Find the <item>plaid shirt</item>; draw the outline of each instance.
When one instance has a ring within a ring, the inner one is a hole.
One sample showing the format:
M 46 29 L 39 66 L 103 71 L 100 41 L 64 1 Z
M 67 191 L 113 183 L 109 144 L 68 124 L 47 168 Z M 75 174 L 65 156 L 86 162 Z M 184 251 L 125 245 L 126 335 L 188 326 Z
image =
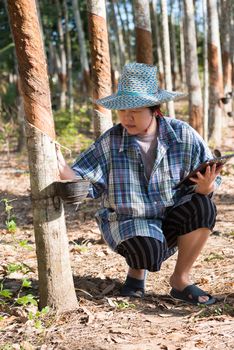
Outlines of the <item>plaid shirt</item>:
M 125 240 L 135 236 L 144 236 L 153 237 L 161 241 L 165 239 L 161 229 L 166 207 L 177 206 L 190 200 L 195 186 L 184 186 L 174 190 L 175 185 L 202 162 L 213 157 L 211 152 L 197 132 L 186 123 L 172 118 L 162 117 L 156 119 L 158 124 L 158 143 L 155 150 L 156 156 L 151 176 L 148 181 L 145 174 L 139 147 L 134 136 L 129 135 L 120 123 L 106 132 L 84 152 L 80 155 L 72 167 L 78 177 L 89 179 L 91 183 L 89 197 L 96 198 L 102 196 L 102 207 L 96 215 L 99 226 L 108 245 L 115 250 L 118 244 Z M 216 178 L 216 184 L 220 184 L 220 177 Z

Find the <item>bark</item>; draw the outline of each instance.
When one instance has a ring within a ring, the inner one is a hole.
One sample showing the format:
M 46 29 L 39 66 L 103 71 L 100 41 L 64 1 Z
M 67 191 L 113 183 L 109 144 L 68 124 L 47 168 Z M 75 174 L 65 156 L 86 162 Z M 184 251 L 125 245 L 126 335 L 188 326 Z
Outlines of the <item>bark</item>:
M 165 0 L 161 0 L 162 14 L 162 21 L 163 41 L 163 46 L 164 64 L 165 82 L 165 86 L 167 90 L 172 90 L 172 86 L 171 65 L 170 46 L 169 33 L 168 22 L 167 5 L 167 1 Z M 168 112 L 171 117 L 175 117 L 174 104 L 173 100 L 167 103 L 167 106 Z
M 120 7 L 120 3 L 117 1 L 115 1 L 116 6 L 119 19 L 120 19 L 121 26 L 118 26 L 118 30 L 119 36 L 120 37 L 122 42 L 123 42 L 123 46 L 125 50 L 126 53 L 127 51 L 127 58 L 130 59 L 130 45 L 126 44 L 129 43 L 128 40 L 129 39 L 125 29 L 125 25 L 122 17 L 122 13 Z
M 221 39 L 222 47 L 221 45 L 222 53 L 222 58 L 223 76 L 224 92 L 224 96 L 228 96 L 231 97 L 229 95 L 232 91 L 232 75 L 231 52 L 231 19 L 232 13 L 231 8 L 232 10 L 231 0 L 224 0 L 222 1 L 221 2 L 221 8 L 222 28 L 221 35 L 222 41 Z M 231 98 L 230 98 L 227 104 L 224 105 L 224 106 L 226 113 L 227 113 L 231 112 L 232 108 L 232 102 Z
M 123 38 L 118 25 L 116 13 L 114 0 L 110 0 L 111 9 L 112 13 L 112 21 L 114 29 L 115 36 L 116 40 L 115 39 L 116 45 L 116 52 L 119 57 L 120 65 L 120 69 L 125 63 L 125 50 Z
M 88 16 L 90 39 L 90 43 L 92 67 L 93 92 L 94 104 L 94 123 L 95 137 L 99 136 L 113 125 L 112 120 L 111 111 L 106 109 L 99 105 L 95 104 L 95 100 L 111 94 L 111 75 L 110 60 L 108 38 L 106 19 L 105 0 L 95 0 L 97 1 L 87 0 L 88 12 Z
M 189 0 L 184 0 L 185 22 L 184 35 L 185 33 L 186 64 L 187 82 L 189 89 L 189 124 L 202 135 L 203 130 L 202 109 L 203 111 L 202 99 L 201 86 L 199 76 L 198 66 L 197 47 L 196 33 L 193 3 Z
M 203 18 L 204 38 L 203 53 L 204 61 L 203 59 L 204 65 L 203 86 L 203 137 L 206 142 L 208 142 L 208 119 L 209 99 L 209 82 L 208 61 L 208 33 L 207 12 L 207 0 L 203 0 Z
M 134 0 L 134 5 L 136 33 L 136 60 L 140 63 L 153 64 L 153 59 L 152 38 L 151 27 L 150 14 L 149 1 L 145 0 Z
M 65 22 L 66 34 L 65 32 L 66 41 L 67 61 L 68 84 L 68 109 L 71 114 L 73 114 L 74 109 L 73 90 L 73 86 L 72 67 L 72 57 L 71 40 L 69 28 L 69 24 L 68 26 L 69 21 L 68 10 L 66 0 L 63 0 L 63 5 Z
M 80 58 L 81 65 L 83 74 L 83 78 L 85 89 L 88 94 L 90 94 L 91 90 L 90 81 L 90 72 L 89 68 L 87 52 L 86 47 L 84 30 L 83 29 L 82 22 L 78 5 L 78 0 L 72 0 L 73 9 L 76 26 L 78 35 L 79 46 Z
M 171 44 L 172 63 L 172 67 L 173 85 L 173 89 L 176 90 L 179 86 L 179 70 L 177 53 L 176 40 L 175 25 L 173 5 L 173 1 L 171 1 L 171 9 L 170 22 L 171 36 L 172 46 Z
M 159 79 L 161 87 L 163 87 L 164 83 L 164 76 L 163 57 L 162 52 L 161 37 L 160 28 L 158 19 L 157 8 L 157 0 L 151 2 L 150 3 L 152 10 L 153 27 L 155 32 L 156 47 L 157 57 L 157 62 L 159 74 Z
M 180 14 L 180 64 L 181 82 L 182 87 L 181 85 L 182 90 L 185 90 L 186 88 L 186 81 L 185 62 L 185 57 L 184 38 L 184 26 L 183 1 L 181 0 L 179 0 Z
M 14 0 L 8 0 L 8 10 L 18 63 L 22 94 L 24 102 L 25 117 L 27 121 L 26 126 L 29 161 L 32 203 L 38 267 L 40 303 L 40 308 L 48 305 L 54 308 L 59 312 L 76 308 L 77 304 L 69 258 L 68 245 L 63 208 L 60 198 L 55 196 L 54 182 L 57 176 L 57 162 L 55 146 L 51 141 L 55 136 L 54 123 L 52 115 L 49 86 L 46 62 L 37 14 L 35 0 L 22 0 L 18 3 Z
M 208 51 L 209 73 L 209 135 L 210 143 L 214 146 L 220 146 L 222 143 L 222 107 L 220 99 L 223 95 L 223 83 L 222 68 L 221 55 L 220 44 L 219 27 L 217 5 L 217 0 L 207 0 L 208 8 Z
M 56 0 L 56 3 L 58 15 L 58 19 L 57 26 L 58 24 L 59 44 L 59 53 L 61 66 L 60 64 L 59 68 L 58 75 L 60 83 L 60 107 L 61 111 L 66 109 L 66 104 L 67 84 L 67 59 L 66 55 L 64 37 L 64 33 L 62 23 L 62 17 L 61 8 L 59 0 Z
M 132 50 L 131 37 L 130 23 L 128 7 L 127 6 L 126 0 L 123 0 L 123 4 L 125 12 L 126 19 L 127 31 L 126 36 L 127 42 L 129 53 L 129 59 L 132 60 L 133 54 Z

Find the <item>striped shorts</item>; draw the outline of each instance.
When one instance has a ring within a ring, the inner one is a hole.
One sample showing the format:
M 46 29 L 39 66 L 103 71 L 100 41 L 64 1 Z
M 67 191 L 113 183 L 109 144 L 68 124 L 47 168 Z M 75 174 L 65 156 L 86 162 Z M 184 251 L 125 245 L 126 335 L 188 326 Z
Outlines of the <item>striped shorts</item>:
M 209 196 L 198 194 L 194 194 L 191 200 L 179 206 L 168 208 L 166 212 L 165 219 L 163 220 L 162 229 L 165 240 L 162 242 L 152 237 L 136 236 L 125 241 L 118 245 L 116 252 L 125 257 L 127 263 L 131 268 L 138 269 L 146 269 L 150 271 L 159 271 L 161 267 L 162 262 L 172 255 L 168 250 L 175 252 L 177 244 L 177 237 L 191 232 L 199 228 L 207 228 L 212 230 L 215 224 L 216 215 L 217 213 L 215 204 Z

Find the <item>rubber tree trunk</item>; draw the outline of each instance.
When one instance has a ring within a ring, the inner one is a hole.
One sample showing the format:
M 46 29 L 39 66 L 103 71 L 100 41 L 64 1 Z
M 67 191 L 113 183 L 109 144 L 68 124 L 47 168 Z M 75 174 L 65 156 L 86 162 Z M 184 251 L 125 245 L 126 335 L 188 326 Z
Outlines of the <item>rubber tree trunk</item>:
M 165 82 L 165 86 L 167 90 L 171 91 L 172 89 L 172 82 L 171 65 L 170 44 L 169 33 L 168 20 L 167 5 L 167 1 L 165 0 L 161 0 L 162 16 L 162 22 L 163 42 L 163 50 L 164 64 Z M 167 107 L 168 111 L 170 117 L 175 117 L 174 104 L 173 100 L 167 103 Z
M 67 1 L 63 0 L 63 6 L 65 22 L 65 27 L 66 33 L 65 31 L 66 44 L 67 62 L 68 90 L 68 103 L 67 103 L 70 114 L 73 114 L 74 110 L 74 106 L 73 89 L 73 84 L 72 65 L 72 54 L 71 41 L 69 25 L 69 17 L 68 12 Z
M 83 28 L 78 4 L 78 0 L 72 0 L 73 9 L 74 17 L 76 25 L 78 36 L 79 47 L 80 57 L 81 66 L 84 84 L 86 92 L 86 93 L 90 94 L 91 90 L 90 83 L 90 72 L 89 68 L 87 52 L 85 40 L 85 36 Z
M 184 15 L 183 4 L 183 0 L 179 0 L 180 18 L 179 29 L 180 27 L 180 64 L 181 82 L 181 88 L 183 91 L 187 90 L 186 80 L 185 63 L 185 57 L 184 38 Z
M 58 15 L 57 24 L 58 28 L 59 40 L 59 57 L 60 65 L 58 65 L 59 71 L 58 70 L 58 75 L 60 83 L 60 107 L 61 111 L 66 109 L 66 105 L 67 95 L 66 97 L 67 91 L 67 59 L 65 47 L 64 33 L 62 21 L 62 15 L 61 6 L 59 0 L 56 0 L 56 4 Z
M 232 7 L 231 0 L 221 0 L 221 16 L 222 20 L 221 41 L 222 59 L 223 73 L 224 95 L 230 97 L 230 95 L 232 92 L 232 75 L 231 52 L 231 25 Z M 232 112 L 232 100 L 233 99 L 229 98 L 228 103 L 224 105 L 226 113 Z
M 174 14 L 174 0 L 171 0 L 171 3 L 170 7 L 171 11 L 170 18 L 170 22 L 171 42 L 171 47 L 172 63 L 172 67 L 173 85 L 173 89 L 176 90 L 178 89 L 180 84 L 179 79 L 179 69 L 177 53 L 177 46 L 175 28 L 176 28 Z
M 223 95 L 223 82 L 222 69 L 221 54 L 220 43 L 219 26 L 217 4 L 217 0 L 207 0 L 208 10 L 208 51 L 209 73 L 209 139 L 212 146 L 220 146 L 222 142 L 222 105 L 220 99 Z
M 157 58 L 157 62 L 159 73 L 159 75 L 158 73 L 161 88 L 163 88 L 164 84 L 164 73 L 163 60 L 161 38 L 160 27 L 158 18 L 157 7 L 157 0 L 155 0 L 150 2 L 151 11 L 152 15 L 152 20 L 153 24 L 152 27 L 154 28 L 156 45 Z
M 120 65 L 120 67 L 118 68 L 122 69 L 122 68 L 125 63 L 125 52 L 124 41 L 122 36 L 122 32 L 120 31 L 119 26 L 117 19 L 116 12 L 115 2 L 114 0 L 110 0 L 110 3 L 112 15 L 112 19 L 113 27 L 115 35 L 116 48 L 116 52 L 119 57 Z
M 55 145 L 52 141 L 55 137 L 54 123 L 52 113 L 46 62 L 36 9 L 35 0 L 24 0 L 18 1 L 8 0 L 7 4 L 11 28 L 15 45 L 24 106 L 26 120 L 27 144 L 28 148 L 33 215 L 39 278 L 40 308 L 48 305 L 54 308 L 59 312 L 77 308 L 77 303 L 70 264 L 63 205 L 60 198 L 55 195 L 54 182 L 58 175 Z
M 190 0 L 184 0 L 185 26 L 184 25 L 185 43 L 186 65 L 186 69 L 187 81 L 189 92 L 189 124 L 201 135 L 203 135 L 203 122 L 202 118 L 203 114 L 203 108 L 201 86 L 199 76 L 198 66 L 197 47 L 196 33 L 193 2 Z
M 207 0 L 203 0 L 203 22 L 204 34 L 203 55 L 204 68 L 203 81 L 203 137 L 206 142 L 208 142 L 208 121 L 209 101 L 209 81 L 208 60 L 208 33 L 207 12 Z
M 99 105 L 95 104 L 95 100 L 111 94 L 111 76 L 110 59 L 107 28 L 105 1 L 103 0 L 87 1 L 89 27 L 92 68 L 93 91 L 94 107 L 94 128 L 95 136 L 98 137 L 113 125 L 111 111 L 106 109 Z
M 134 6 L 135 19 L 136 39 L 136 60 L 140 63 L 153 64 L 153 54 L 152 41 L 151 24 L 150 15 L 149 0 L 136 0 L 133 2 Z

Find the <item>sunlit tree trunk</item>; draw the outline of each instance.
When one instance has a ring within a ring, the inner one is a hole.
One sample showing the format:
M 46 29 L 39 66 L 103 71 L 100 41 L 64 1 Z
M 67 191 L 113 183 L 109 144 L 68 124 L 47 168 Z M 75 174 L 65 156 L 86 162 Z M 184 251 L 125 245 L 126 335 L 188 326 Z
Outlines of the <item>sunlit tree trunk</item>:
M 221 54 L 220 43 L 219 26 L 217 6 L 217 0 L 207 0 L 208 8 L 208 50 L 209 72 L 209 137 L 211 144 L 216 146 L 220 146 L 222 142 L 222 120 L 223 116 L 222 111 L 222 107 L 220 99 L 223 95 L 223 82 L 222 69 Z
M 221 15 L 222 21 L 221 20 L 222 25 L 221 36 L 222 61 L 223 71 L 224 96 L 228 96 L 228 103 L 224 105 L 226 113 L 230 113 L 232 110 L 232 101 L 231 97 L 232 89 L 232 75 L 231 52 L 231 25 L 232 7 L 231 0 L 221 0 Z
M 202 98 L 201 87 L 199 76 L 198 65 L 197 48 L 196 31 L 195 27 L 194 10 L 193 3 L 189 0 L 184 0 L 185 26 L 184 30 L 185 38 L 186 67 L 187 82 L 189 91 L 189 124 L 202 135 L 203 129 L 203 122 L 202 118 L 203 110 Z
M 105 1 L 103 0 L 88 0 L 87 2 L 89 26 L 92 69 L 93 91 L 93 95 L 94 101 L 99 98 L 102 98 L 111 94 L 111 76 L 110 59 L 107 28 Z M 112 118 L 111 111 L 104 108 L 94 103 L 94 124 L 95 136 L 98 137 L 104 132 L 112 126 Z
M 180 30 L 180 65 L 181 83 L 181 89 L 184 90 L 186 89 L 187 91 L 186 81 L 185 62 L 185 57 L 184 38 L 184 15 L 183 4 L 183 0 L 179 0 L 180 16 L 180 24 L 179 22 Z
M 231 55 L 232 73 L 232 117 L 234 117 L 234 2 L 232 2 L 231 5 L 231 39 L 231 50 L 230 55 Z
M 84 86 L 86 91 L 85 92 L 89 94 L 90 94 L 90 88 L 91 90 L 90 83 L 90 73 L 88 61 L 87 48 L 86 50 L 85 36 L 83 28 L 78 4 L 78 0 L 72 0 L 73 9 L 74 17 L 76 25 L 78 36 L 79 45 L 80 59 L 82 72 L 83 76 Z
M 119 57 L 120 65 L 120 69 L 122 69 L 122 68 L 125 63 L 125 50 L 123 38 L 119 28 L 119 25 L 117 21 L 116 10 L 115 6 L 115 2 L 114 0 L 110 0 L 110 4 L 112 13 L 112 21 L 114 28 L 114 32 L 116 40 L 115 39 L 116 45 L 116 52 Z
M 123 13 L 121 10 L 120 6 L 120 2 L 119 1 L 115 1 L 116 6 L 119 20 L 121 25 L 117 27 L 119 28 L 118 29 L 119 37 L 120 37 L 122 42 L 125 49 L 125 54 L 126 58 L 130 59 L 130 45 L 128 45 L 128 37 L 123 18 Z
M 8 10 L 18 63 L 19 74 L 21 81 L 21 89 L 24 102 L 27 136 L 27 143 L 29 159 L 32 204 L 39 280 L 40 308 L 48 305 L 60 312 L 65 310 L 74 309 L 78 306 L 75 292 L 70 264 L 63 205 L 60 198 L 56 196 L 54 182 L 57 178 L 58 172 L 55 145 L 52 141 L 55 137 L 54 123 L 52 114 L 46 61 L 43 49 L 43 44 L 36 9 L 35 0 L 7 0 Z
M 206 142 L 208 142 L 208 120 L 209 100 L 209 81 L 208 60 L 208 33 L 207 12 L 207 0 L 203 0 L 203 30 L 204 34 L 203 53 L 203 57 L 204 67 L 203 72 L 204 70 L 203 77 L 203 137 Z
M 165 87 L 164 86 L 164 71 L 163 62 L 161 38 L 160 28 L 158 20 L 157 5 L 157 0 L 154 0 L 150 2 L 150 3 L 152 15 L 152 19 L 155 36 L 156 44 L 157 62 L 158 72 L 159 70 L 158 76 L 160 83 L 161 88 Z
M 171 91 L 172 89 L 172 84 L 171 65 L 170 44 L 169 33 L 168 20 L 167 5 L 167 1 L 165 0 L 161 0 L 162 16 L 162 22 L 163 42 L 163 50 L 164 64 L 165 82 L 165 86 L 167 90 Z M 167 107 L 169 115 L 169 116 L 174 117 L 175 117 L 174 104 L 173 100 L 167 103 Z
M 59 68 L 58 75 L 60 83 L 60 107 L 61 111 L 66 109 L 66 104 L 67 84 L 67 60 L 65 48 L 64 37 L 64 32 L 62 22 L 62 13 L 60 4 L 59 0 L 56 0 L 56 2 L 58 17 L 57 23 L 58 25 L 59 45 L 59 57 L 60 65 L 58 65 L 58 70 Z
M 66 0 L 63 0 L 63 6 L 65 22 L 65 30 L 66 30 L 65 34 L 66 42 L 67 62 L 67 68 L 68 88 L 68 109 L 71 114 L 73 113 L 74 108 L 73 89 L 73 85 L 72 66 L 72 56 L 71 41 L 69 25 L 69 20 L 67 4 Z
M 153 64 L 153 58 L 152 39 L 151 26 L 150 15 L 149 0 L 136 0 L 133 2 L 134 6 L 135 19 L 136 35 L 136 60 L 140 63 Z
M 173 88 L 174 90 L 178 89 L 179 85 L 179 68 L 178 63 L 176 39 L 175 27 L 174 10 L 174 5 L 173 7 L 174 1 L 172 0 L 171 3 L 171 12 L 170 19 L 171 37 L 171 44 L 172 62 L 172 68 L 173 84 Z
M 129 59 L 132 60 L 133 56 L 131 38 L 130 24 L 129 11 L 132 11 L 132 9 L 130 6 L 130 10 L 128 10 L 127 1 L 125 0 L 123 0 L 123 4 L 126 18 L 127 29 L 126 38 L 127 41 L 126 42 L 128 47 L 129 53 Z

